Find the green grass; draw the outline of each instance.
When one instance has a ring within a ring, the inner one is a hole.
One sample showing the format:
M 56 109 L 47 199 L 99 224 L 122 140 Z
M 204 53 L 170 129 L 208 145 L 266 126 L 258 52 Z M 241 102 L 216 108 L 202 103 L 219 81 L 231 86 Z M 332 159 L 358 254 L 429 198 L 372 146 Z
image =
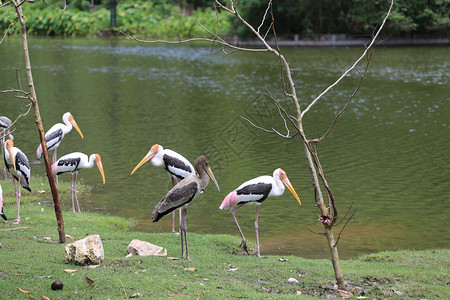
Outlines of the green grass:
M 64 245 L 59 243 L 55 215 L 52 207 L 36 204 L 49 197 L 49 193 L 38 194 L 39 180 L 33 179 L 37 190 L 25 199 L 21 211 L 22 221 L 18 226 L 10 222 L 0 224 L 0 230 L 21 227 L 28 227 L 11 231 L 0 231 L 0 275 L 1 299 L 40 299 L 44 296 L 54 299 L 126 299 L 139 292 L 144 297 L 166 298 L 175 295 L 189 295 L 183 298 L 192 299 L 199 297 L 206 299 L 244 298 L 259 299 L 281 298 L 286 299 L 296 299 L 314 296 L 322 298 L 331 293 L 339 295 L 333 288 L 334 276 L 330 260 L 312 260 L 291 256 L 283 257 L 288 261 L 280 261 L 281 256 L 269 256 L 262 258 L 244 255 L 239 247 L 240 241 L 238 234 L 234 236 L 188 233 L 191 261 L 169 259 L 162 257 L 135 257 L 125 258 L 127 245 L 134 239 L 144 240 L 167 248 L 169 257 L 180 257 L 180 237 L 170 233 L 146 233 L 134 231 L 134 224 L 132 220 L 86 212 L 80 214 L 64 211 L 65 232 L 69 235 L 67 242 L 71 242 L 93 234 L 101 235 L 105 253 L 105 262 L 96 268 L 66 264 Z M 354 288 L 356 295 L 370 298 L 415 299 L 450 298 L 449 275 L 450 250 L 431 250 L 427 251 L 411 251 L 385 252 L 362 256 L 356 259 L 340 261 L 350 290 Z M 2 180 L 5 191 L 5 211 L 11 219 L 15 212 L 15 202 L 12 192 Z M 61 280 L 65 286 L 62 291 L 51 291 L 51 282 Z M 288 283 L 290 277 L 296 278 L 299 283 Z M 85 283 L 85 277 L 92 279 L 94 284 Z M 32 292 L 28 294 L 21 293 L 17 288 Z M 78 270 L 68 274 L 65 269 Z M 301 290 L 301 297 L 295 294 Z M 195 268 L 194 272 L 185 268 Z

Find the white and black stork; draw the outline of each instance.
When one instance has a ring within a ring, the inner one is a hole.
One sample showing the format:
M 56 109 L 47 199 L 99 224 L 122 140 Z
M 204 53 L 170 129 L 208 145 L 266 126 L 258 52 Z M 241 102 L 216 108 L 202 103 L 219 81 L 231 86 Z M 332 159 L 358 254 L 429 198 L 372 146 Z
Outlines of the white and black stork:
M 73 213 L 75 213 L 75 206 L 74 202 L 76 201 L 77 207 L 78 212 L 82 212 L 80 210 L 79 203 L 77 198 L 76 183 L 78 173 L 81 168 L 92 168 L 96 164 L 101 174 L 104 185 L 105 183 L 105 177 L 102 164 L 100 155 L 96 154 L 92 154 L 88 157 L 85 153 L 75 152 L 63 156 L 55 162 L 52 166 L 52 175 L 59 175 L 65 173 L 71 173 L 71 185 L 72 203 Z
M 151 147 L 150 151 L 144 156 L 144 157 L 136 166 L 131 173 L 131 175 L 141 166 L 149 160 L 151 160 L 152 165 L 157 166 L 164 166 L 166 170 L 171 178 L 173 187 L 181 180 L 195 173 L 194 167 L 192 165 L 187 159 L 178 153 L 172 150 L 168 149 L 164 149 L 161 145 L 156 144 Z M 172 220 L 172 232 L 175 233 L 175 211 L 173 211 Z M 181 208 L 180 210 L 180 223 L 181 221 Z
M 257 256 L 260 257 L 259 235 L 258 230 L 259 225 L 258 224 L 259 208 L 263 201 L 269 197 L 276 196 L 281 196 L 285 190 L 285 185 L 297 200 L 301 206 L 301 202 L 298 196 L 288 178 L 284 170 L 278 168 L 273 172 L 273 176 L 261 176 L 247 181 L 242 184 L 236 189 L 229 193 L 224 199 L 219 208 L 223 210 L 230 210 L 232 216 L 237 226 L 242 238 L 243 249 L 249 254 L 247 249 L 246 240 L 235 216 L 236 211 L 245 204 L 256 204 L 256 210 L 255 225 L 257 244 Z
M 156 222 L 166 215 L 178 208 L 182 208 L 182 216 L 180 224 L 181 240 L 181 248 L 182 250 L 181 259 L 189 259 L 186 219 L 187 208 L 190 203 L 194 200 L 196 196 L 204 190 L 208 184 L 210 179 L 211 178 L 220 192 L 220 189 L 207 160 L 205 156 L 199 156 L 195 162 L 195 169 L 198 173 L 184 179 L 174 186 L 160 201 L 155 207 L 152 214 L 153 222 Z
M 21 187 L 31 192 L 29 185 L 30 179 L 30 166 L 29 161 L 27 157 L 19 148 L 15 147 L 12 140 L 7 140 L 4 144 L 4 157 L 5 165 L 8 171 L 12 175 L 15 191 L 16 200 L 17 208 L 17 218 L 15 222 L 17 224 L 21 222 L 20 213 L 20 209 Z M 16 185 L 16 179 L 18 182 L 18 188 Z
M 62 118 L 64 124 L 60 123 L 55 124 L 49 129 L 45 135 L 46 142 L 48 151 L 53 150 L 52 163 L 55 163 L 57 159 L 57 149 L 65 135 L 71 131 L 74 127 L 83 139 L 83 135 L 77 124 L 74 119 L 73 115 L 69 112 L 66 112 Z M 38 159 L 41 159 L 43 155 L 42 145 L 39 143 L 36 153 Z
M 0 184 L 0 216 L 5 220 L 7 220 L 7 218 L 3 211 L 3 194 L 2 187 Z

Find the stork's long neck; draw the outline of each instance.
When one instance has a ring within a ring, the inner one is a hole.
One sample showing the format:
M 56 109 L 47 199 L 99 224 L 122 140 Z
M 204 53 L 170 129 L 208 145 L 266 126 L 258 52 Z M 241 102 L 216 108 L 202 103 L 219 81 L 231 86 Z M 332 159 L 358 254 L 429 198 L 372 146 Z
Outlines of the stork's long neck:
M 197 173 L 200 180 L 200 185 L 203 190 L 208 184 L 209 184 L 210 178 L 207 173 L 203 168 L 195 168 Z
M 87 162 L 84 166 L 86 168 L 92 168 L 94 166 L 95 162 L 95 154 L 91 154 L 93 155 L 90 155 Z

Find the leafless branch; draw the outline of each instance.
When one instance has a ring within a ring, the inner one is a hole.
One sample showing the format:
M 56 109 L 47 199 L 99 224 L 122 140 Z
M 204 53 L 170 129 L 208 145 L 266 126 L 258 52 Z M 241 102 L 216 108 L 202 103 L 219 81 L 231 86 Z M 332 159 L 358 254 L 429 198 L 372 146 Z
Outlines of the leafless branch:
M 57 8 L 56 7 L 45 0 L 42 0 L 45 4 L 51 7 L 55 10 L 59 12 L 61 12 L 65 11 L 65 10 L 67 6 L 66 0 L 61 1 L 63 2 L 63 8 L 61 10 Z
M 343 231 L 347 225 L 352 219 L 357 210 L 355 209 L 353 213 L 344 225 L 340 232 L 339 231 L 338 238 L 337 237 L 336 241 L 333 247 L 336 247 L 341 237 L 341 235 Z
M 15 23 L 17 21 L 18 17 L 17 17 L 12 21 L 11 21 L 8 27 L 5 31 L 3 35 L 1 41 L 0 39 L 0 44 L 2 44 L 7 35 L 9 31 Z M 7 20 L 12 14 L 6 18 Z
M 360 75 L 360 79 L 357 86 L 342 109 L 341 110 L 335 117 L 327 131 L 326 131 L 322 137 L 315 139 L 309 141 L 313 143 L 318 143 L 324 140 L 329 136 L 335 125 L 340 116 L 346 111 L 350 104 L 353 99 L 359 90 L 362 84 L 364 78 L 369 68 L 371 59 L 373 54 L 373 52 L 372 52 L 368 54 L 367 59 L 367 63 L 364 72 Z
M 272 6 L 272 0 L 269 0 L 268 3 L 268 5 L 264 14 L 262 18 L 261 23 L 257 29 L 258 34 L 259 33 L 261 28 L 263 25 L 265 21 L 267 15 Z M 267 33 L 266 34 L 267 36 Z
M 327 233 L 321 232 L 317 232 L 310 229 L 306 227 L 305 227 L 307 230 L 314 234 L 319 235 L 325 236 L 326 234 Z
M 342 74 L 334 83 L 329 86 L 310 103 L 307 107 L 301 114 L 301 118 L 305 117 L 304 116 L 311 108 L 313 106 L 317 103 L 319 99 L 327 93 L 341 81 L 346 75 L 352 71 L 367 54 L 370 48 L 371 49 L 377 38 L 379 34 L 383 28 L 386 21 L 389 16 L 393 6 L 395 0 L 391 0 L 391 3 L 388 11 L 381 25 L 374 36 L 370 43 L 366 48 L 362 55 L 355 61 L 353 65 Z
M 335 226 L 339 226 L 346 217 L 351 210 L 351 209 L 353 206 L 355 202 L 354 200 L 353 200 L 347 211 L 341 220 L 341 221 L 336 224 L 335 225 Z
M 192 38 L 181 40 L 181 39 L 176 41 L 160 40 L 145 40 L 139 39 L 129 34 L 122 30 L 119 31 L 126 37 L 132 40 L 142 43 L 146 43 L 155 44 L 159 43 L 168 44 L 182 44 L 194 42 L 207 42 L 216 43 L 220 44 L 225 47 L 237 50 L 255 52 L 267 52 L 268 50 L 267 49 L 247 48 L 238 47 L 231 44 L 223 40 L 216 37 L 210 38 Z

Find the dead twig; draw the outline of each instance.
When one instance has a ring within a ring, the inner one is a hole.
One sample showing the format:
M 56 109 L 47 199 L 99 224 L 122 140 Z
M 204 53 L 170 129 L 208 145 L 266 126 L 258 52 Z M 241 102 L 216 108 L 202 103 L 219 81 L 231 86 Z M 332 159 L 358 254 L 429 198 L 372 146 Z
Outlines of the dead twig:
M 355 208 L 355 210 L 348 220 L 346 222 L 343 227 L 339 233 L 335 243 L 333 247 L 336 247 L 341 237 L 342 232 L 343 232 L 350 220 L 352 220 L 353 217 L 357 210 Z

